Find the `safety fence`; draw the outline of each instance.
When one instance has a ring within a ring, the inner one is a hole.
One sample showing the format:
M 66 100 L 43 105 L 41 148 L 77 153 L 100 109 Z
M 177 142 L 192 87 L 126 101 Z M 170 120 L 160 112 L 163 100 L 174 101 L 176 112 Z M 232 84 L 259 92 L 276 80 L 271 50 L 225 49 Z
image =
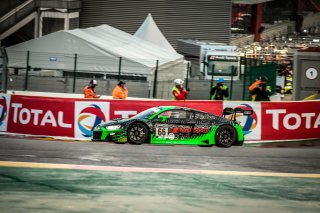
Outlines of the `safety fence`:
M 204 111 L 218 115 L 221 115 L 224 107 L 237 107 L 253 110 L 253 114 L 249 116 L 239 116 L 237 119 L 242 127 L 246 140 L 292 140 L 320 138 L 319 127 L 320 129 L 320 101 L 296 102 L 250 102 L 244 101 L 240 102 L 228 101 L 186 101 L 152 100 L 148 99 L 142 100 L 111 100 L 70 98 L 44 97 L 13 95 L 4 94 L 0 96 L 0 131 L 5 132 L 33 135 L 52 136 L 61 136 L 85 140 L 90 140 L 91 131 L 97 124 L 117 118 L 128 118 L 144 110 L 154 106 L 169 105 L 188 107 Z
M 181 58 L 174 61 L 171 61 L 166 58 L 153 59 L 137 58 L 125 58 L 117 56 L 111 56 L 107 57 L 79 54 L 52 53 L 13 51 L 9 50 L 9 70 L 7 83 L 5 86 L 1 85 L 1 88 L 11 89 L 12 88 L 19 88 L 25 91 L 43 91 L 73 93 L 82 93 L 83 88 L 92 78 L 105 83 L 111 82 L 114 86 L 113 81 L 117 81 L 121 80 L 128 81 L 135 86 L 137 81 L 145 85 L 141 88 L 148 92 L 148 98 L 161 98 L 165 99 L 169 98 L 169 90 L 171 90 L 173 83 L 173 79 L 186 77 L 186 71 L 188 68 L 188 63 Z M 146 97 L 144 92 L 141 94 L 135 94 L 135 97 Z M 170 86 L 165 82 L 170 81 Z M 35 80 L 38 83 L 34 84 Z
M 211 80 L 191 79 L 190 76 L 192 68 L 188 62 L 159 66 L 159 60 L 149 60 L 133 58 L 129 59 L 125 59 L 121 57 L 109 58 L 98 56 L 56 53 L 41 53 L 29 52 L 11 52 L 10 63 L 10 70 L 6 86 L 6 89 L 13 90 L 19 90 L 73 93 L 82 93 L 83 89 L 91 79 L 96 79 L 100 84 L 98 88 L 99 94 L 109 95 L 116 84 L 116 81 L 123 80 L 127 81 L 127 86 L 130 90 L 129 96 L 133 97 L 148 98 L 171 99 L 171 89 L 173 86 L 173 80 L 177 78 L 185 79 L 185 87 L 190 88 L 189 100 L 209 100 L 211 87 L 215 84 L 213 75 Z M 232 68 L 232 72 L 241 72 L 240 79 L 232 79 L 225 82 L 229 89 L 229 100 L 250 100 L 250 96 L 248 88 L 254 82 L 256 78 L 263 75 L 268 77 L 268 83 L 272 90 L 273 95 L 276 88 L 276 70 L 278 65 L 274 63 L 263 64 L 261 60 L 249 58 L 241 58 L 239 69 Z M 140 64 L 146 64 L 149 66 L 143 66 Z M 134 63 L 138 61 L 142 63 Z

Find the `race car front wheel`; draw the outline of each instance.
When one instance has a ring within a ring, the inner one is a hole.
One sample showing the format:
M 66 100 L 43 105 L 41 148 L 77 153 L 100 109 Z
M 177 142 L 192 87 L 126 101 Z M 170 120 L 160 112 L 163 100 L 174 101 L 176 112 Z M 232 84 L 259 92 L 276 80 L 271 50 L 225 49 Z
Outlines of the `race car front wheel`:
M 147 141 L 149 137 L 149 133 L 148 129 L 146 125 L 142 123 L 134 123 L 130 125 L 127 130 L 127 138 L 129 143 L 131 144 L 140 145 L 143 143 L 147 142 Z
M 235 129 L 231 126 L 227 125 L 223 125 L 218 128 L 215 135 L 215 140 L 216 146 L 221 147 L 230 147 L 236 142 L 237 138 L 237 134 Z

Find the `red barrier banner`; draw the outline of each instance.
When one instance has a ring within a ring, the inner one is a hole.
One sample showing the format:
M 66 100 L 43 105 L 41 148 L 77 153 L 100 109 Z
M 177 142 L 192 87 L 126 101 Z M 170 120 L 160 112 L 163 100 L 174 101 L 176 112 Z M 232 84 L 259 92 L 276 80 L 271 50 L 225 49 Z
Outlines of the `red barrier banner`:
M 242 127 L 246 140 L 285 140 L 315 138 L 320 138 L 320 101 L 296 102 L 248 102 L 194 101 L 150 100 L 119 100 L 85 99 L 59 98 L 27 96 L 11 95 L 13 96 L 4 95 L 0 100 L 0 131 L 5 131 L 16 133 L 35 135 L 56 136 L 62 136 L 85 139 L 90 139 L 92 135 L 92 129 L 99 124 L 117 118 L 129 118 L 146 109 L 156 106 L 178 106 L 187 107 L 200 110 L 218 115 L 221 115 L 223 108 L 228 107 L 237 107 L 253 110 L 253 114 L 249 116 L 237 116 L 237 120 Z
M 262 102 L 262 116 L 263 120 L 262 125 L 262 140 L 276 140 L 299 139 L 316 138 L 320 138 L 320 101 L 308 101 L 304 102 Z
M 24 96 L 12 95 L 9 109 L 8 132 L 36 135 L 61 136 L 74 137 L 73 129 L 74 123 L 74 101 L 72 100 L 57 98 L 48 98 L 28 96 Z
M 10 103 L 9 112 L 8 127 L 7 132 L 35 135 L 60 136 L 89 139 L 92 135 L 92 129 L 99 124 L 117 118 L 128 118 L 133 116 L 146 109 L 156 106 L 179 106 L 188 107 L 220 115 L 222 111 L 222 102 L 202 101 L 182 101 L 130 100 L 114 100 L 92 99 L 82 99 L 60 98 L 44 97 L 26 96 L 12 95 Z M 6 100 L 10 100 L 8 97 Z

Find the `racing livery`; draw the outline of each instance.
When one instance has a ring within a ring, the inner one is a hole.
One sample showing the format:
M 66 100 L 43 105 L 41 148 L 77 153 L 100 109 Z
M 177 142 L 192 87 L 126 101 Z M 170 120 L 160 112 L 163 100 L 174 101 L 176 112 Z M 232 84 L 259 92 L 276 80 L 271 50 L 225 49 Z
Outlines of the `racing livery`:
M 242 113 L 245 115 L 251 115 L 253 110 L 247 110 L 227 108 L 223 110 L 223 117 L 218 116 L 205 112 L 185 107 L 169 106 L 161 106 L 148 109 L 128 119 L 116 119 L 96 126 L 93 130 L 93 136 L 92 141 L 111 141 L 117 143 L 128 143 L 139 145 L 144 143 L 159 144 L 184 144 L 204 146 L 211 146 L 215 145 L 221 147 L 230 147 L 234 145 L 242 146 L 244 140 L 244 136 L 240 125 L 236 120 L 237 113 Z M 231 120 L 224 117 L 231 114 Z

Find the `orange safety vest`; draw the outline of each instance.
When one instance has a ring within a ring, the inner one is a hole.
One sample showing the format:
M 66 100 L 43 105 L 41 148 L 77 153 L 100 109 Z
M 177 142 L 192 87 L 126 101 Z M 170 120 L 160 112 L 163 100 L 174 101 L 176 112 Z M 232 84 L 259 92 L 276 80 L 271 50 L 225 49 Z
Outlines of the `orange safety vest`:
M 83 91 L 84 93 L 84 98 L 96 98 L 96 92 L 91 87 L 87 86 L 86 86 Z
M 260 80 L 256 80 L 255 82 L 250 85 L 249 90 L 251 93 L 256 87 L 256 86 L 260 84 L 262 82 Z M 252 101 L 255 101 L 256 95 L 251 95 Z
M 113 89 L 112 96 L 113 94 L 113 99 L 126 99 L 128 95 L 128 90 L 125 88 L 120 87 L 122 86 L 117 86 Z

